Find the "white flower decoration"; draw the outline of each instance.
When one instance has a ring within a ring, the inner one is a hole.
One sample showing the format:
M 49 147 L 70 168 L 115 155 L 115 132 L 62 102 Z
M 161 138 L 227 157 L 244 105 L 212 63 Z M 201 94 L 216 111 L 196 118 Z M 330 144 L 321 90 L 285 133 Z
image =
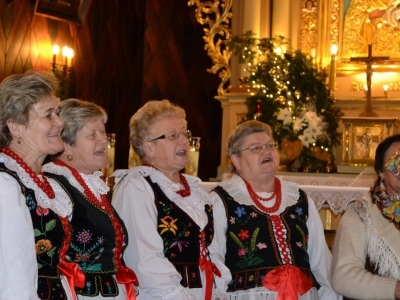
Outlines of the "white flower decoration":
M 293 122 L 292 116 L 292 112 L 287 108 L 283 108 L 285 109 L 280 109 L 277 119 L 283 121 L 283 125 L 288 125 Z

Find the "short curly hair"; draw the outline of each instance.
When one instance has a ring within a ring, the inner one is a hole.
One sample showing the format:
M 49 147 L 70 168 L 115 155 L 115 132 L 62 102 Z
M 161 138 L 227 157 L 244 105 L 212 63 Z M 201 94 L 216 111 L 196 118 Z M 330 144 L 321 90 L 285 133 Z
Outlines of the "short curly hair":
M 226 152 L 229 161 L 232 154 L 240 156 L 241 152 L 240 151 L 242 147 L 244 138 L 252 134 L 257 133 L 263 132 L 267 134 L 272 140 L 272 131 L 271 127 L 267 124 L 259 121 L 254 120 L 250 120 L 244 122 L 237 126 L 235 130 L 231 132 L 228 138 Z M 230 160 L 230 173 L 237 173 L 236 167 Z
M 143 148 L 143 143 L 150 138 L 152 131 L 152 126 L 157 122 L 162 119 L 167 117 L 180 118 L 186 120 L 186 114 L 184 110 L 180 107 L 171 103 L 169 100 L 164 99 L 160 101 L 156 100 L 149 101 L 141 108 L 131 117 L 129 125 L 130 131 L 130 141 L 133 148 L 139 157 L 142 162 L 145 156 Z
M 100 106 L 88 101 L 80 100 L 71 98 L 62 101 L 60 105 L 60 116 L 64 123 L 64 128 L 61 135 L 62 140 L 67 144 L 71 145 L 75 145 L 77 134 L 84 126 L 86 124 L 94 119 L 101 118 L 103 124 L 107 123 L 107 114 L 104 109 Z
M 23 74 L 12 75 L 4 79 L 0 86 L 0 147 L 8 147 L 13 138 L 7 125 L 7 121 L 11 120 L 22 125 L 27 125 L 29 122 L 29 114 L 34 105 L 42 101 L 45 101 L 50 96 L 54 95 L 59 86 L 58 82 L 55 76 L 50 71 L 30 70 Z

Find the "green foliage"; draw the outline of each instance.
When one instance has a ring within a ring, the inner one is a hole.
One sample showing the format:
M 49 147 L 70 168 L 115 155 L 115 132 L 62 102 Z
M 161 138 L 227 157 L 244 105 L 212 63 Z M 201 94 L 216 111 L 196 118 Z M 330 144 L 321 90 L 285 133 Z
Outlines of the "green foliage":
M 326 72 L 317 70 L 312 63 L 311 58 L 300 51 L 293 51 L 288 40 L 283 37 L 256 39 L 251 31 L 239 37 L 235 36 L 230 45 L 235 55 L 239 56 L 239 61 L 246 64 L 249 77 L 247 81 L 249 86 L 258 90 L 256 94 L 248 98 L 246 102 L 248 109 L 247 119 L 256 119 L 270 125 L 273 130 L 273 137 L 281 145 L 282 139 L 294 141 L 300 138 L 303 144 L 303 149 L 299 157 L 303 165 L 311 166 L 311 171 L 318 171 L 326 162 L 327 153 L 321 153 L 320 149 L 329 153 L 331 160 L 333 155 L 331 151 L 332 147 L 340 144 L 341 134 L 337 131 L 342 113 L 334 104 L 334 100 L 330 95 L 325 83 L 327 77 Z M 261 111 L 257 111 L 257 106 L 261 102 Z

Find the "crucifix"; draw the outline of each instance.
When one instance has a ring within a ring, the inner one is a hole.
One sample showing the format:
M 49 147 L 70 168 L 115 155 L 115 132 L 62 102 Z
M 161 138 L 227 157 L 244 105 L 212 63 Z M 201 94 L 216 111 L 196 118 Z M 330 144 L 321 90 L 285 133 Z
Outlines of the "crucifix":
M 365 62 L 367 65 L 366 73 L 367 81 L 367 91 L 366 98 L 367 102 L 364 111 L 358 116 L 369 117 L 376 117 L 378 116 L 374 111 L 373 113 L 373 109 L 371 101 L 372 96 L 371 98 L 372 90 L 371 92 L 372 70 L 372 63 L 378 61 L 388 60 L 390 58 L 385 56 L 377 57 L 373 57 L 372 54 L 372 44 L 368 44 L 368 56 L 366 57 L 351 57 L 350 60 L 351 61 Z

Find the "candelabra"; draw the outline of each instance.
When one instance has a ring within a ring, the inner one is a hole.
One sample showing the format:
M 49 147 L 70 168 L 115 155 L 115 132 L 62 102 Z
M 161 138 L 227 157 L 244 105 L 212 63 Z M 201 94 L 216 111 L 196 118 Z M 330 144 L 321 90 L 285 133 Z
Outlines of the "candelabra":
M 53 53 L 52 63 L 51 65 L 52 71 L 59 81 L 60 86 L 57 92 L 57 96 L 62 100 L 68 98 L 70 93 L 71 79 L 71 75 L 73 74 L 72 59 L 74 55 L 74 51 L 70 48 L 66 46 L 63 47 L 62 52 L 62 59 L 61 63 L 58 63 L 58 58 L 60 51 L 60 47 L 54 44 L 52 53 Z

